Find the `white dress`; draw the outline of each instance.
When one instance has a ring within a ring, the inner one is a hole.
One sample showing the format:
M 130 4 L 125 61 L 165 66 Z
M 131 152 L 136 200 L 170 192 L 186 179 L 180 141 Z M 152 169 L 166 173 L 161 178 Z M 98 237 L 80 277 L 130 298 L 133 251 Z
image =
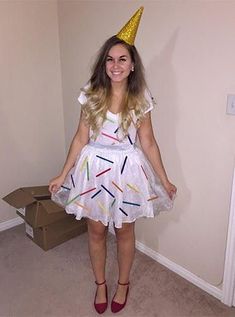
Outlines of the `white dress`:
M 121 228 L 123 223 L 130 223 L 141 217 L 153 217 L 161 211 L 172 209 L 173 202 L 169 197 L 156 174 L 141 149 L 136 146 L 136 137 L 137 131 L 133 122 L 131 124 L 128 131 L 129 135 L 120 141 L 119 128 L 121 115 L 107 111 L 106 119 L 100 132 L 95 141 L 90 140 L 88 144 L 84 147 L 78 157 L 74 166 L 68 175 L 63 185 L 58 192 L 52 195 L 52 200 L 64 206 L 67 213 L 75 215 L 78 220 L 84 217 L 97 221 L 101 221 L 106 227 L 109 222 L 113 222 L 116 228 Z M 150 95 L 146 93 L 149 106 L 146 112 L 153 110 L 153 103 Z M 81 105 L 86 102 L 86 96 L 82 91 L 78 99 Z M 134 122 L 135 122 L 134 110 L 131 114 Z M 90 138 L 92 135 L 92 131 L 90 131 Z

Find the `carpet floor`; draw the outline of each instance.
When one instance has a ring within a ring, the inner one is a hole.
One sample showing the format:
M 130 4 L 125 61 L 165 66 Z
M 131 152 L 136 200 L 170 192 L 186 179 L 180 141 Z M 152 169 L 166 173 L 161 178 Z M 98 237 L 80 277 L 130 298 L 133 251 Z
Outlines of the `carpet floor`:
M 0 317 L 85 317 L 98 316 L 93 307 L 95 288 L 94 279 L 90 263 L 87 246 L 87 233 L 72 239 L 46 252 L 33 243 L 25 234 L 24 224 L 0 233 Z M 135 262 L 132 269 L 130 291 L 127 304 L 124 310 L 115 316 L 138 317 L 235 317 L 235 308 L 229 308 L 216 299 L 156 262 L 152 259 L 136 250 Z M 114 235 L 108 234 L 108 252 L 106 276 L 110 301 L 115 291 L 117 276 L 116 247 Z M 103 317 L 113 316 L 109 306 Z

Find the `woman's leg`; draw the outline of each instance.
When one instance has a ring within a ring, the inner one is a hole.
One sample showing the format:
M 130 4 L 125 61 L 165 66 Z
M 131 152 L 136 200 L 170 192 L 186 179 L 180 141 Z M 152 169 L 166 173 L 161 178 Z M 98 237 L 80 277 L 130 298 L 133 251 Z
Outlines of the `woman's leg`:
M 119 229 L 115 228 L 115 230 L 117 241 L 117 251 L 119 271 L 119 282 L 124 284 L 129 282 L 130 271 L 133 263 L 135 252 L 135 235 L 134 228 L 135 222 L 131 223 L 123 223 L 122 228 Z M 116 293 L 113 301 L 123 304 L 125 300 L 126 294 L 127 289 L 128 285 L 120 285 L 118 284 Z
M 105 273 L 106 253 L 106 244 L 107 228 L 109 227 L 104 226 L 101 222 L 97 222 L 87 218 L 88 229 L 89 251 L 92 266 L 95 277 L 95 279 L 98 283 L 102 283 L 105 279 Z M 106 301 L 105 284 L 97 286 L 96 303 L 103 303 Z

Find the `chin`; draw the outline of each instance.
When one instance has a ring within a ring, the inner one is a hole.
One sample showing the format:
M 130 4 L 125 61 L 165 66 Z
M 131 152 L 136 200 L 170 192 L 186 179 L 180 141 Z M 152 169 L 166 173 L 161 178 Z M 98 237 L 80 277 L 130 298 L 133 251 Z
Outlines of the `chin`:
M 111 82 L 116 83 L 128 82 L 127 81 L 127 77 L 123 78 L 110 78 Z

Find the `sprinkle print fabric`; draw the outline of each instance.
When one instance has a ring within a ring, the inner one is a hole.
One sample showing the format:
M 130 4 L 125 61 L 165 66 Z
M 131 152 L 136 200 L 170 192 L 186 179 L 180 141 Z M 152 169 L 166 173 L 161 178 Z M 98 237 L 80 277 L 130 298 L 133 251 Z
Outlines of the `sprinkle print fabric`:
M 120 141 L 119 128 L 120 115 L 112 113 L 108 111 L 106 120 L 95 142 L 91 140 L 82 150 L 74 166 L 68 175 L 63 185 L 58 192 L 52 195 L 52 200 L 65 207 L 67 213 L 75 215 L 78 220 L 85 217 L 102 222 L 106 227 L 109 222 L 113 222 L 116 228 L 122 228 L 122 223 L 135 221 L 138 217 L 153 217 L 161 211 L 172 209 L 173 202 L 169 197 L 142 151 L 136 145 L 136 130 L 133 122 L 129 129 L 129 135 Z M 152 109 L 150 105 L 149 110 Z

